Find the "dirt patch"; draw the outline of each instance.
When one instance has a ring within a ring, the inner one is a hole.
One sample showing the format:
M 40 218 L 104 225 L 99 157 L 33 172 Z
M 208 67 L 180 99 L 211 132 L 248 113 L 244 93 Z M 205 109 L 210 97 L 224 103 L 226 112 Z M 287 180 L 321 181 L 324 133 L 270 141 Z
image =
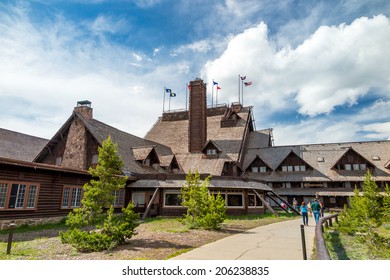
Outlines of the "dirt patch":
M 60 230 L 46 230 L 34 231 L 23 233 L 15 233 L 11 256 L 3 253 L 6 247 L 7 235 L 0 235 L 0 259 L 9 259 L 70 260 L 122 260 L 126 259 L 139 260 L 145 259 L 162 260 L 182 253 L 233 234 L 239 233 L 259 225 L 277 222 L 277 220 L 269 221 L 262 220 L 257 221 L 232 221 L 223 225 L 222 229 L 217 231 L 197 230 L 188 230 L 176 220 L 168 220 L 167 222 L 143 223 L 137 227 L 137 235 L 133 236 L 126 244 L 122 245 L 111 251 L 87 253 L 79 253 L 71 246 L 67 244 L 62 244 L 58 236 Z

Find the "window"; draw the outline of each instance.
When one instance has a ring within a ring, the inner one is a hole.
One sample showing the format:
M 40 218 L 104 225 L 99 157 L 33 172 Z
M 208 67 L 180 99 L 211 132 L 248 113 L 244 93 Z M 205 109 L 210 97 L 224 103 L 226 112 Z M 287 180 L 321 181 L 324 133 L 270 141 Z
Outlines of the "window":
M 359 164 L 353 164 L 353 170 L 359 170 L 360 166 Z
M 94 164 L 98 164 L 98 156 L 99 155 L 96 154 L 92 155 L 92 158 L 91 163 Z
M 135 206 L 140 205 L 144 205 L 145 203 L 145 192 L 133 192 L 132 197 L 132 201 Z
M 266 171 L 267 171 L 265 166 L 261 166 L 260 168 L 259 166 L 259 171 L 262 173 L 266 173 Z
M 38 191 L 38 185 L 25 183 L 19 183 L 9 182 L 11 183 L 0 182 L 0 209 L 32 209 L 36 208 L 36 204 Z
M 61 207 L 64 208 L 76 208 L 81 206 L 82 191 L 82 187 L 64 187 L 63 191 L 63 195 Z
M 171 191 L 167 190 L 165 194 L 164 205 L 165 206 L 181 206 L 182 201 L 181 196 L 179 191 Z
M 248 207 L 261 207 L 263 206 L 261 200 L 256 196 L 258 195 L 252 194 L 248 194 Z
M 227 197 L 227 206 L 230 207 L 243 207 L 243 195 L 241 194 L 228 194 Z
M 251 167 L 252 173 L 258 173 L 258 167 L 251 166 L 253 167 Z
M 207 149 L 207 155 L 216 155 L 217 154 L 217 150 L 215 149 Z
M 367 168 L 366 164 L 360 164 L 360 170 L 366 170 Z
M 345 170 L 352 170 L 351 165 L 352 164 L 345 164 Z
M 62 162 L 62 157 L 57 157 L 56 160 L 56 164 L 57 166 L 61 166 Z
M 116 207 L 122 207 L 124 206 L 125 190 L 123 189 L 118 190 L 114 191 L 114 201 L 113 206 Z
M 282 171 L 285 172 L 295 172 L 306 171 L 306 166 L 304 165 L 296 165 L 292 166 L 282 166 Z

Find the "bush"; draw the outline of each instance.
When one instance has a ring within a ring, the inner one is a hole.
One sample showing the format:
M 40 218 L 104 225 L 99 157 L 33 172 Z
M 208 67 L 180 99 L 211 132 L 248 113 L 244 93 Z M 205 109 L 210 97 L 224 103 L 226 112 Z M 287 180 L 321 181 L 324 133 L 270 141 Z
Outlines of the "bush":
M 226 210 L 225 201 L 220 194 L 215 196 L 209 193 L 208 188 L 209 181 L 211 177 L 207 177 L 201 184 L 200 180 L 200 176 L 198 172 L 193 174 L 189 172 L 186 178 L 186 184 L 181 191 L 183 200 L 182 205 L 187 207 L 187 211 L 184 215 L 184 222 L 191 228 L 220 229 L 222 223 L 226 218 Z

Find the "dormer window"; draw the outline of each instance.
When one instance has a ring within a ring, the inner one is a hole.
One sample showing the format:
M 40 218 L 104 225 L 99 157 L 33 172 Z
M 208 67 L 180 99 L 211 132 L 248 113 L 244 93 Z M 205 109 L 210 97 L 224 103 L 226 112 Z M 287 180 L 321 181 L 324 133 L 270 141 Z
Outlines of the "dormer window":
M 257 155 L 256 157 L 246 169 L 247 172 L 258 173 L 263 173 L 272 172 L 272 169 Z
M 217 154 L 217 150 L 215 149 L 207 149 L 207 155 L 216 155 Z
M 276 169 L 276 171 L 289 172 L 304 172 L 309 170 L 313 170 L 313 168 L 304 160 L 295 153 L 296 152 L 291 151 L 287 156 L 280 164 Z
M 202 150 L 202 151 L 207 157 L 214 158 L 218 157 L 218 153 L 219 154 L 222 152 L 212 140 L 209 140 L 206 144 Z
M 351 148 L 349 148 L 344 154 L 336 163 L 332 168 L 337 170 L 354 171 L 365 171 L 370 168 L 374 168 L 373 164 L 372 164 L 366 159 Z

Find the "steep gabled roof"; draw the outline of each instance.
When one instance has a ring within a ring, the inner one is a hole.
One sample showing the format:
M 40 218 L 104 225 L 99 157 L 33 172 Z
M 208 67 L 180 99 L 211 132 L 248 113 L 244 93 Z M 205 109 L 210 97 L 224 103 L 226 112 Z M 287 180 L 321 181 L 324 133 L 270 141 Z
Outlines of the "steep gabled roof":
M 244 170 L 248 170 L 248 169 L 255 161 L 259 161 L 261 164 L 265 166 L 269 169 L 273 171 L 273 169 L 263 160 L 257 155 L 256 156 L 253 160 L 253 161 L 249 163 L 249 165 L 244 167 Z
M 332 167 L 332 169 L 336 169 L 336 167 L 344 157 L 348 156 L 350 154 L 354 154 L 356 157 L 356 155 L 361 158 L 365 161 L 367 162 L 367 163 L 370 167 L 374 167 L 374 164 L 372 163 L 366 158 L 360 154 L 351 147 L 345 151 L 345 152 L 335 163 Z
M 332 168 L 346 152 L 351 148 L 366 159 L 372 158 L 373 155 L 380 155 L 379 159 L 371 162 L 375 168 L 373 174 L 377 180 L 389 181 L 390 170 L 385 168 L 386 163 L 390 160 L 390 141 L 372 141 L 370 142 L 357 142 L 339 143 L 317 144 L 286 146 L 279 146 L 263 148 L 255 148 L 250 143 L 245 157 L 244 166 L 247 167 L 255 159 L 257 155 L 274 170 L 275 170 L 291 151 L 298 155 L 314 169 L 306 172 L 273 172 L 270 174 L 261 174 L 259 173 L 247 175 L 253 178 L 260 179 L 272 182 L 295 182 L 305 182 L 352 181 L 362 181 L 364 174 L 354 171 L 341 173 L 334 170 Z
M 210 140 L 208 140 L 202 149 L 203 154 L 204 153 L 208 147 L 214 147 L 218 152 L 219 153 L 223 152 L 222 151 L 214 141 Z
M 286 161 L 292 158 L 297 160 L 302 163 L 303 163 L 309 167 L 311 169 L 313 169 L 313 167 L 309 164 L 302 158 L 296 154 L 292 149 L 289 154 L 284 158 L 276 168 L 275 170 L 277 170 L 281 169 L 281 166 L 285 164 Z
M 209 173 L 213 175 L 221 175 L 223 171 L 224 162 L 235 162 L 239 161 L 240 149 L 242 146 L 246 127 L 250 121 L 250 107 L 245 107 L 240 112 L 236 113 L 239 117 L 234 127 L 221 127 L 221 121 L 224 116 L 224 111 L 221 113 L 212 112 L 213 109 L 218 110 L 222 108 L 215 108 L 209 109 L 207 119 L 207 139 L 210 139 L 214 145 L 218 147 L 221 152 L 218 159 L 211 159 L 203 158 L 203 154 L 190 154 L 188 150 L 188 118 L 184 117 L 177 120 L 165 120 L 161 117 L 149 131 L 145 136 L 145 139 L 160 143 L 171 148 L 176 155 L 177 160 L 185 172 L 198 170 L 200 172 Z
M 31 162 L 47 143 L 49 140 L 25 134 L 0 128 L 0 157 Z
M 47 144 L 41 152 L 35 159 L 36 161 L 48 151 L 48 147 L 55 145 L 68 130 L 72 122 L 73 118 L 77 118 L 81 120 L 92 137 L 101 145 L 104 140 L 110 135 L 113 142 L 118 145 L 118 153 L 122 158 L 124 165 L 123 169 L 124 173 L 156 173 L 154 169 L 141 166 L 136 160 L 133 150 L 133 148 L 140 147 L 151 147 L 155 149 L 158 155 L 171 155 L 173 154 L 170 148 L 155 142 L 144 139 L 122 131 L 99 121 L 94 119 L 90 120 L 87 119 L 77 112 L 73 112 L 71 116 Z
M 150 154 L 153 149 L 153 147 L 133 147 L 132 149 L 134 156 L 135 160 L 139 161 L 143 161 L 143 160 L 147 159 L 147 158 Z

